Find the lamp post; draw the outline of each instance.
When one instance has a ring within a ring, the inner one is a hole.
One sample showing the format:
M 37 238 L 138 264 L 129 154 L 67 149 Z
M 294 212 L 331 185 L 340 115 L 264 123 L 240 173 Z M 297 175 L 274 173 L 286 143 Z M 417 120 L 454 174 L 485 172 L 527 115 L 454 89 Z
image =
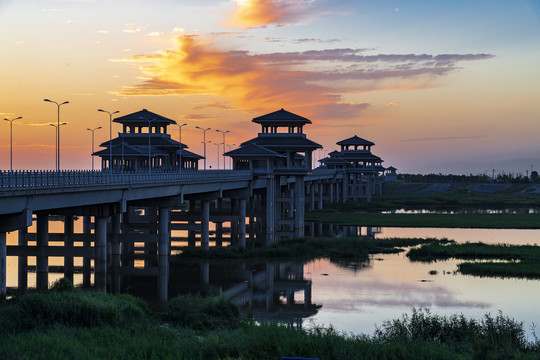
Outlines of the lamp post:
M 213 144 L 217 146 L 217 167 L 218 171 L 220 169 L 219 164 L 219 159 L 220 155 L 219 150 L 220 145 L 224 144 L 222 143 L 215 143 Z M 225 162 L 223 165 L 224 169 L 225 167 Z
M 67 125 L 68 124 L 66 122 L 55 124 L 48 124 L 56 128 L 55 133 L 55 141 L 57 148 L 57 152 L 58 150 L 58 145 L 59 141 L 58 140 L 59 132 L 58 128 L 63 125 Z M 56 171 L 59 171 L 58 162 L 58 158 L 59 157 L 55 156 L 56 164 Z
M 45 99 L 42 101 L 53 103 L 57 105 L 57 122 L 56 129 L 57 133 L 56 138 L 56 171 L 60 171 L 60 106 L 69 103 L 69 101 L 65 101 L 61 103 L 56 102 L 49 99 Z
M 4 118 L 4 120 L 10 122 L 10 170 L 12 173 L 13 169 L 13 165 L 12 167 L 13 162 L 12 155 L 13 134 L 12 127 L 14 121 L 20 119 L 22 119 L 22 117 L 16 117 L 18 118 L 10 119 Z
M 92 137 L 92 148 L 91 152 L 92 166 L 92 171 L 94 171 L 94 132 L 97 130 L 103 128 L 100 126 L 93 129 L 87 128 L 88 131 L 91 131 Z
M 206 131 L 211 130 L 211 128 L 208 128 L 204 129 L 198 126 L 194 127 L 203 131 L 203 136 L 204 152 L 203 157 L 204 155 L 204 170 L 206 170 L 206 142 L 205 137 Z
M 102 109 L 98 109 L 97 111 L 102 112 L 109 114 L 110 126 L 110 136 L 109 147 L 110 151 L 109 164 L 109 169 L 112 173 L 112 115 L 113 115 L 120 112 L 118 111 L 110 112 Z
M 177 126 L 178 126 L 179 134 L 179 174 L 181 174 L 182 170 L 182 145 L 181 141 L 182 137 L 182 131 L 181 133 L 182 127 L 188 125 L 185 123 L 181 125 L 179 124 L 173 124 Z
M 216 130 L 216 132 L 218 132 L 222 133 L 223 137 L 223 154 L 225 153 L 225 146 L 226 142 L 225 141 L 225 134 L 231 132 L 228 130 L 224 131 L 220 130 Z M 223 156 L 223 167 L 225 171 L 225 159 L 224 154 Z M 218 159 L 218 167 L 219 165 L 219 157 Z

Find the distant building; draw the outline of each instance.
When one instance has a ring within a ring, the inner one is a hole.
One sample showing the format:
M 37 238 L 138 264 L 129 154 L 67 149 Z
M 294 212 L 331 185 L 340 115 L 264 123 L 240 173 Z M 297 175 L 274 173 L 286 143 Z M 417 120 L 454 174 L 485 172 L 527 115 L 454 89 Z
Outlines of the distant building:
M 176 123 L 175 121 L 144 109 L 112 120 L 123 125 L 123 132 L 118 133 L 118 137 L 99 145 L 106 148 L 92 154 L 101 158 L 103 170 L 112 169 L 116 171 L 164 171 L 179 170 L 180 163 L 183 169 L 198 169 L 198 161 L 204 157 L 186 150 L 187 146 L 172 139 L 167 132 L 167 127 Z
M 387 168 L 386 167 L 385 178 L 385 182 L 389 182 L 396 181 L 397 179 L 397 170 L 395 167 L 391 166 Z

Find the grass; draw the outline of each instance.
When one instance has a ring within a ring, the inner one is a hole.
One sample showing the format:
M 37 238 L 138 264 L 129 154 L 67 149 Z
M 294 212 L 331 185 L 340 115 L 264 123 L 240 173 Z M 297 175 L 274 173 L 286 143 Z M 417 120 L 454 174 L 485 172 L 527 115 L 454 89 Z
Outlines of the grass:
M 270 247 L 250 249 L 226 247 L 224 248 L 215 247 L 208 250 L 203 250 L 199 248 L 188 248 L 184 250 L 182 254 L 176 256 L 180 258 L 230 259 L 241 258 L 297 258 L 305 260 L 320 258 L 328 258 L 331 260 L 341 260 L 345 259 L 356 260 L 367 260 L 370 254 L 381 253 L 395 253 L 403 251 L 400 247 L 408 247 L 435 241 L 434 239 L 406 238 L 408 239 L 399 238 L 388 239 L 352 238 L 343 238 L 339 239 L 331 238 L 321 238 L 303 237 L 305 238 L 286 239 Z
M 420 246 L 422 247 L 410 249 L 407 255 L 411 260 L 418 261 L 429 261 L 442 260 L 451 258 L 462 259 L 488 259 L 511 260 L 524 260 L 540 262 L 540 246 L 534 245 L 513 245 L 501 244 L 467 243 L 460 244 L 453 242 L 431 242 L 431 243 Z
M 28 294 L 0 303 L 2 333 L 0 337 L 0 359 L 243 359 L 278 359 L 282 356 L 319 358 L 324 359 L 477 359 L 494 358 L 537 359 L 540 355 L 539 341 L 526 341 L 523 324 L 499 314 L 495 317 L 487 315 L 481 320 L 468 319 L 462 316 L 442 317 L 423 309 L 413 309 L 411 315 L 405 315 L 400 319 L 384 321 L 373 335 L 357 335 L 341 333 L 331 328 L 304 329 L 272 323 L 257 324 L 247 319 L 242 319 L 234 305 L 222 298 L 203 299 L 195 297 L 183 297 L 172 299 L 168 312 L 161 315 L 148 312 L 144 306 L 130 297 L 99 295 L 101 307 L 90 306 L 94 314 L 99 316 L 101 308 L 106 319 L 109 308 L 138 308 L 136 316 L 125 316 L 125 321 L 113 321 L 103 322 L 89 321 L 83 312 L 74 312 L 69 323 L 63 319 L 64 309 L 79 308 L 78 302 L 95 303 L 96 294 L 68 290 Z M 11 312 L 25 304 L 33 304 L 34 310 L 27 308 L 31 313 L 40 313 L 41 303 L 49 303 L 52 292 L 62 307 L 50 307 L 49 321 L 41 322 L 39 326 L 26 327 L 6 325 L 5 319 L 6 309 Z M 207 316 L 211 326 L 201 326 L 198 322 L 184 319 L 191 313 L 195 316 Z
M 339 225 L 347 225 L 397 227 L 423 227 L 454 228 L 482 228 L 505 229 L 536 229 L 540 228 L 540 214 L 510 214 L 506 213 L 496 214 L 483 214 L 479 213 L 457 214 L 407 214 L 377 213 L 354 211 L 344 212 L 333 210 L 325 210 L 321 211 L 314 211 L 306 214 L 305 220 L 310 221 L 328 223 L 333 223 Z
M 518 278 L 535 279 L 540 279 L 540 262 L 519 262 L 515 261 L 507 262 L 496 262 L 490 261 L 488 262 L 465 262 L 458 265 L 458 269 L 462 274 L 486 277 Z
M 496 260 L 498 261 L 466 262 L 458 264 L 458 270 L 463 274 L 486 277 L 505 277 L 535 279 L 540 279 L 540 246 L 534 245 L 508 245 L 504 244 L 490 245 L 482 243 L 470 243 L 458 244 L 454 242 L 433 242 L 416 248 L 410 249 L 407 255 L 411 260 L 428 262 L 453 258 L 460 259 L 471 259 Z

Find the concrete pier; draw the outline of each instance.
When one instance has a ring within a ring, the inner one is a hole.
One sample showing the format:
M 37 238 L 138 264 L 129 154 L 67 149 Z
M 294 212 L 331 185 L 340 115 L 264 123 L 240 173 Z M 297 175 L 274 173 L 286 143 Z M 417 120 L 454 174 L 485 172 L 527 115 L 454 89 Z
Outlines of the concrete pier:
M 106 292 L 107 288 L 107 224 L 108 218 L 103 216 L 97 216 L 95 219 L 95 259 L 94 264 L 95 268 L 94 273 L 95 291 Z
M 159 229 L 158 234 L 159 238 L 158 243 L 158 295 L 160 302 L 165 302 L 168 300 L 169 268 L 169 261 L 168 257 L 169 253 L 170 233 L 169 227 L 170 219 L 170 207 L 159 207 Z
M 7 283 L 6 269 L 7 259 L 7 236 L 6 232 L 0 232 L 0 295 L 6 293 Z
M 48 225 L 49 215 L 46 213 L 37 213 L 37 247 L 36 270 L 36 286 L 38 290 L 48 290 L 48 257 L 46 253 L 49 241 L 49 223 Z

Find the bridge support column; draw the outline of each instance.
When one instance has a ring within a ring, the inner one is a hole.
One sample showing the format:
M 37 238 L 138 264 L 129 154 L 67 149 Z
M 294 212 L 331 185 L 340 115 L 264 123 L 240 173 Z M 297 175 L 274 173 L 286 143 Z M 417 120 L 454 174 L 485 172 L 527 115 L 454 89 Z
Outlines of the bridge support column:
M 304 176 L 296 176 L 295 183 L 295 217 L 294 221 L 295 225 L 295 237 L 304 237 L 304 221 L 305 209 Z
M 275 200 L 276 182 L 274 176 L 271 176 L 267 179 L 266 196 L 266 245 L 269 246 L 275 243 Z M 279 184 L 279 177 L 277 181 Z
M 346 171 L 344 174 L 342 185 L 342 203 L 346 203 L 348 200 L 348 185 L 349 175 Z
M 230 230 L 230 244 L 233 245 L 239 245 L 239 225 L 240 221 L 231 221 Z M 239 200 L 235 198 L 231 198 L 231 215 L 235 215 L 239 213 Z
M 188 214 L 190 215 L 188 223 L 190 226 L 190 230 L 188 230 L 188 247 L 195 247 L 196 239 L 195 230 L 193 230 L 194 225 L 195 227 L 195 223 L 192 219 L 195 209 L 195 200 L 189 200 L 188 205 Z
M 99 216 L 95 218 L 95 257 L 94 268 L 95 266 L 94 274 L 95 290 L 101 292 L 106 292 L 107 286 L 107 225 L 108 217 Z
M 0 232 L 0 295 L 5 294 L 7 287 L 6 265 L 7 261 L 7 236 L 6 232 Z
M 318 186 L 318 210 L 322 210 L 323 208 L 323 201 L 324 185 L 323 183 L 319 183 Z
M 353 201 L 358 201 L 358 176 L 355 172 L 353 175 Z
M 36 272 L 36 286 L 38 290 L 48 290 L 48 258 L 46 253 L 48 245 L 49 240 L 48 225 L 49 215 L 46 213 L 37 213 L 37 243 Z
M 66 253 L 64 259 L 64 277 L 68 279 L 73 283 L 73 257 L 72 253 L 73 247 L 74 220 L 74 215 L 67 215 L 64 219 L 64 248 Z
M 18 257 L 18 286 L 19 290 L 26 290 L 28 286 L 28 259 L 26 255 L 22 255 Z M 28 242 L 27 241 L 27 233 L 28 231 L 26 226 L 18 230 L 18 246 L 27 246 Z
M 203 285 L 209 285 L 209 277 L 210 275 L 209 262 L 203 262 L 205 263 L 201 263 L 200 267 L 201 273 L 201 281 Z
M 89 252 L 91 248 L 91 238 L 90 240 L 91 228 L 90 226 L 91 222 L 91 216 L 83 216 L 83 233 L 85 234 L 85 238 L 83 242 L 84 249 Z M 91 257 L 85 256 L 83 259 L 83 287 L 91 287 Z
M 239 224 L 238 228 L 239 246 L 243 248 L 247 247 L 246 246 L 246 204 L 247 200 L 245 199 L 240 199 L 239 202 Z
M 310 211 L 316 210 L 315 209 L 315 184 L 311 183 L 310 183 L 309 187 L 310 197 L 310 206 L 309 204 Z
M 168 260 L 170 237 L 170 232 L 169 228 L 170 220 L 170 207 L 159 207 L 159 227 L 158 260 L 158 266 L 159 270 L 158 275 L 158 297 L 161 302 L 166 302 L 168 298 L 169 263 Z
M 111 284 L 111 293 L 115 294 L 119 294 L 121 289 L 120 273 L 121 253 L 121 249 L 120 244 L 119 237 L 121 230 L 121 220 L 122 214 L 119 213 L 112 216 L 111 221 Z
M 205 250 L 209 250 L 209 200 L 201 200 L 201 248 Z
M 329 189 L 329 203 L 332 204 L 334 203 L 334 188 L 335 184 L 334 182 L 330 182 L 328 185 Z
M 369 174 L 367 178 L 366 193 L 366 200 L 368 203 L 371 202 L 372 192 L 372 178 Z

